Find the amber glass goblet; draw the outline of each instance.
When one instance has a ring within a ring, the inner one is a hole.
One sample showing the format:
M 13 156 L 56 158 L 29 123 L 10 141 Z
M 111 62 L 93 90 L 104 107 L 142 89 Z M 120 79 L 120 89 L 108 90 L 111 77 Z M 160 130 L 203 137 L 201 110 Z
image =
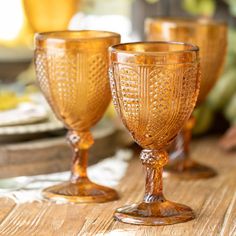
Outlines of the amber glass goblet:
M 67 137 L 73 148 L 74 154 L 71 170 L 72 173 L 70 181 L 44 189 L 43 196 L 52 199 L 60 199 L 72 202 L 102 202 L 117 199 L 118 195 L 113 189 L 93 183 L 89 179 L 86 172 L 87 165 L 88 151 L 94 141 L 89 129 L 98 122 L 104 113 L 111 99 L 108 75 L 108 47 L 112 45 L 120 42 L 120 35 L 111 32 L 95 31 L 57 31 L 59 32 L 41 33 L 36 35 L 35 48 L 35 62 L 37 78 L 42 91 L 57 117 L 63 122 L 69 131 Z
M 170 42 L 157 42 L 143 43 L 136 43 L 120 44 L 110 48 L 110 80 L 112 92 L 113 102 L 124 124 L 136 142 L 144 149 L 141 153 L 141 160 L 146 170 L 146 183 L 145 194 L 142 202 L 117 209 L 115 213 L 115 218 L 125 223 L 149 225 L 164 225 L 177 223 L 187 221 L 195 218 L 192 209 L 184 205 L 166 200 L 162 192 L 162 171 L 168 160 L 168 155 L 165 150 L 167 146 L 175 137 L 184 124 L 188 119 L 192 112 L 196 102 L 199 90 L 200 81 L 199 76 L 199 67 L 198 48 L 190 44 Z
M 159 18 L 147 19 L 145 26 L 147 39 L 151 41 L 156 40 L 169 40 L 189 42 L 198 45 L 200 49 L 201 67 L 201 82 L 200 91 L 197 103 L 197 105 L 202 103 L 217 80 L 223 67 L 226 52 L 227 42 L 227 27 L 225 23 L 211 20 L 201 19 L 170 18 L 169 18 Z M 166 169 L 169 173 L 175 176 L 186 179 L 191 179 L 206 178 L 215 176 L 216 174 L 215 170 L 207 166 L 201 164 L 195 161 L 190 158 L 189 146 L 192 134 L 192 129 L 195 123 L 195 119 L 192 115 L 173 143 L 170 149 L 170 163 Z
M 35 32 L 50 31 L 67 30 L 69 22 L 73 16 L 76 12 L 80 1 L 78 0 L 49 0 L 51 1 L 45 0 L 23 0 L 25 13 L 32 28 Z

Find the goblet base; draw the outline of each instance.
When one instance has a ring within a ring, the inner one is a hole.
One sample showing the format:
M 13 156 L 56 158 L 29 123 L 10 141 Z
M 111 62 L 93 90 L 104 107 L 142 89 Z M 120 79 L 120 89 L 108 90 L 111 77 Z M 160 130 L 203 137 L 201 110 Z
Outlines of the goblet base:
M 74 183 L 72 182 L 67 182 L 50 187 L 47 188 L 43 190 L 42 195 L 46 198 L 52 200 L 60 200 L 65 202 L 78 203 L 98 203 L 110 201 L 119 199 L 118 198 L 118 194 L 114 189 L 96 184 L 87 179 L 81 179 L 81 180 Z
M 202 179 L 209 178 L 213 177 L 217 175 L 217 172 L 213 169 L 209 167 L 196 162 L 188 158 L 188 159 L 181 161 L 178 162 L 171 165 L 167 165 L 165 168 L 165 170 L 168 174 L 168 175 L 179 178 L 188 180 L 195 179 Z
M 122 207 L 117 209 L 114 215 L 115 219 L 124 223 L 140 225 L 169 225 L 188 221 L 194 219 L 195 217 L 193 210 L 189 207 L 181 204 L 168 201 L 164 200 L 166 201 L 160 202 L 149 203 L 143 202 L 138 204 L 134 204 Z

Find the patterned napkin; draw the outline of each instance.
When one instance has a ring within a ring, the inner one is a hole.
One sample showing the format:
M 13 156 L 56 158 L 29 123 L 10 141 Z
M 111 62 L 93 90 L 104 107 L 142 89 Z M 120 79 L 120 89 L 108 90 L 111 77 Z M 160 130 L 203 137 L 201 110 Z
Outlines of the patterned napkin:
M 0 179 L 0 197 L 7 197 L 13 199 L 17 203 L 23 203 L 43 200 L 41 193 L 42 189 L 56 184 L 68 180 L 70 176 L 70 172 L 69 171 L 65 172 L 62 172 L 50 174 L 33 176 L 23 176 L 12 178 L 4 179 Z M 116 154 L 112 157 L 107 158 L 88 168 L 88 174 L 91 180 L 99 184 L 111 187 L 114 187 L 119 184 L 119 182 L 125 174 L 128 166 L 128 162 L 131 158 L 133 153 L 130 149 L 124 149 L 116 152 Z

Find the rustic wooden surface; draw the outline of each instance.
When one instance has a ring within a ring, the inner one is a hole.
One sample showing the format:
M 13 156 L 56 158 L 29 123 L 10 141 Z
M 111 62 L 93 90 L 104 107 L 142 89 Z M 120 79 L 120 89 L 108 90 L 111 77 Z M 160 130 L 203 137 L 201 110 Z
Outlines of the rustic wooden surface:
M 195 220 L 185 223 L 162 227 L 135 226 L 117 222 L 112 219 L 112 213 L 120 205 L 136 202 L 141 199 L 143 192 L 144 177 L 141 165 L 137 157 L 131 161 L 126 175 L 117 188 L 120 193 L 121 197 L 119 201 L 101 204 L 68 205 L 70 204 L 59 205 L 47 202 L 36 202 L 17 205 L 11 200 L 7 199 L 0 199 L 0 236 L 54 236 L 97 235 L 146 236 L 169 236 L 173 235 L 178 236 L 236 236 L 236 152 L 230 153 L 224 153 L 218 148 L 216 138 L 209 138 L 193 142 L 193 157 L 213 167 L 218 171 L 219 175 L 214 178 L 206 180 L 190 181 L 180 181 L 175 179 L 165 178 L 164 183 L 164 191 L 167 197 L 172 200 L 187 204 L 194 209 L 197 217 Z
M 23 175 L 33 175 L 64 171 L 69 170 L 71 162 L 72 156 L 71 148 L 67 142 L 65 137 L 63 136 L 61 137 L 56 137 L 46 138 L 15 143 L 10 143 L 8 144 L 4 143 L 0 144 L 0 178 L 4 178 Z M 120 147 L 126 146 L 129 142 L 126 134 L 122 131 L 115 131 L 115 130 L 107 134 L 105 133 L 100 134 L 95 137 L 95 144 L 91 147 L 90 152 L 89 164 L 93 164 L 105 157 L 111 156 L 115 153 L 117 146 Z M 121 138 L 123 142 L 120 141 Z

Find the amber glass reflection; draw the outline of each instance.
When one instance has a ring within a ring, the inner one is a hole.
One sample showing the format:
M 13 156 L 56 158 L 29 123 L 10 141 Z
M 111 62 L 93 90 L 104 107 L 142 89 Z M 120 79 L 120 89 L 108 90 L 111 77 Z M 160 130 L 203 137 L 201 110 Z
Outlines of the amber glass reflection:
M 108 47 L 112 45 L 120 42 L 120 36 L 116 33 L 97 31 L 66 31 L 62 32 L 42 33 L 36 36 L 35 62 L 38 81 L 42 91 L 58 118 L 62 121 L 69 130 L 68 135 L 68 139 L 74 150 L 74 155 L 71 169 L 72 173 L 70 181 L 65 183 L 54 186 L 44 189 L 43 194 L 46 198 L 56 199 L 58 198 L 72 202 L 102 202 L 112 200 L 117 198 L 117 194 L 115 190 L 95 184 L 88 179 L 86 171 L 88 154 L 88 150 L 94 142 L 89 129 L 99 121 L 108 105 L 111 99 L 108 76 Z
M 197 105 L 201 104 L 205 99 L 211 89 L 214 85 L 219 76 L 223 66 L 224 62 L 227 44 L 227 27 L 224 23 L 211 20 L 201 19 L 194 19 L 196 20 L 177 18 L 158 18 L 154 19 L 146 19 L 146 29 L 147 39 L 152 41 L 155 40 L 169 40 L 189 42 L 198 45 L 200 49 L 201 67 L 201 82 L 200 91 L 197 103 Z M 191 140 L 192 129 L 194 126 L 194 117 L 192 117 L 186 124 L 178 136 L 171 149 L 171 162 L 167 169 L 169 171 L 176 176 L 187 179 L 206 178 L 215 176 L 216 172 L 209 167 L 200 164 L 192 160 L 189 153 L 189 144 Z
M 23 0 L 25 12 L 30 24 L 36 33 L 37 32 L 57 30 L 66 30 L 68 27 L 69 22 L 74 14 L 75 14 L 77 9 L 78 9 L 79 0 Z
M 154 43 L 139 43 L 121 44 L 110 48 L 110 80 L 112 92 L 113 102 L 124 124 L 137 143 L 144 149 L 140 155 L 142 163 L 146 170 L 146 183 L 145 194 L 142 202 L 117 209 L 115 213 L 115 218 L 125 223 L 149 225 L 164 225 L 177 223 L 187 221 L 194 218 L 193 211 L 188 207 L 184 205 L 166 200 L 162 192 L 162 171 L 168 160 L 168 155 L 165 149 L 169 143 L 173 140 L 183 125 L 188 119 L 192 112 L 198 96 L 200 82 L 199 77 L 199 70 L 198 47 L 189 44 L 165 42 L 158 42 Z

